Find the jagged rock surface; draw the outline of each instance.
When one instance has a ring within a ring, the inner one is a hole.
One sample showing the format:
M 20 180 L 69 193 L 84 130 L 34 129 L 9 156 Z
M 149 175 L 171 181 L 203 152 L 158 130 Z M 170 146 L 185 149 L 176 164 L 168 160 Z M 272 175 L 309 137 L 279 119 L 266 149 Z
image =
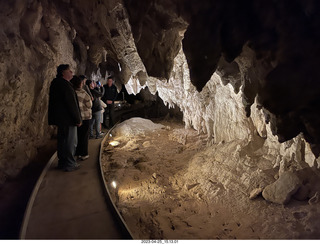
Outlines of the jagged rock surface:
M 76 74 L 87 74 L 89 77 L 98 70 L 104 75 L 111 70 L 117 78 L 119 87 L 129 79 L 131 75 L 137 75 L 141 82 L 146 75 L 146 70 L 136 50 L 131 32 L 131 28 L 122 1 L 49 1 L 45 0 L 23 1 L 9 1 L 1 0 L 0 21 L 1 19 L 0 44 L 0 92 L 1 96 L 0 107 L 1 136 L 0 143 L 0 184 L 4 182 L 6 178 L 16 176 L 20 171 L 37 153 L 38 148 L 44 144 L 53 134 L 53 128 L 48 128 L 47 121 L 48 89 L 51 81 L 55 76 L 57 66 L 62 63 L 69 63 Z
M 305 167 L 306 163 L 310 166 L 318 167 L 318 161 L 312 153 L 309 145 L 300 135 L 284 143 L 279 143 L 277 136 L 273 135 L 271 125 L 265 123 L 265 113 L 255 102 L 251 109 L 251 116 L 247 119 L 241 97 L 243 92 L 241 90 L 236 94 L 233 87 L 229 84 L 223 86 L 223 80 L 216 72 L 200 93 L 196 89 L 191 83 L 186 58 L 181 50 L 175 59 L 172 73 L 168 81 L 164 83 L 163 81 L 153 78 L 149 78 L 146 84 L 152 93 L 158 92 L 164 103 L 171 107 L 178 106 L 183 114 L 183 119 L 187 128 L 194 128 L 200 133 L 205 133 L 209 144 L 216 143 L 232 142 L 234 140 L 242 140 L 249 143 L 247 147 L 257 150 L 266 157 L 273 160 L 274 167 L 279 167 L 280 173 L 287 171 L 290 167 L 299 169 Z M 126 86 L 128 90 L 137 93 L 144 87 L 140 85 L 138 79 L 130 79 Z
M 292 1 L 259 2 L 255 1 L 199 1 L 193 0 L 155 1 L 144 8 L 137 8 L 134 0 L 125 0 L 126 5 L 129 10 L 130 22 L 134 30 L 138 28 L 139 35 L 134 35 L 137 44 L 144 43 L 143 48 L 138 48 L 138 52 L 142 57 L 146 56 L 146 50 L 154 50 L 154 42 L 144 42 L 139 38 L 146 35 L 150 38 L 156 38 L 166 31 L 172 30 L 171 25 L 156 25 L 149 34 L 150 21 L 143 21 L 138 16 L 143 16 L 150 20 L 153 16 L 165 16 L 167 21 L 180 23 L 179 19 L 184 19 L 188 24 L 183 41 L 183 49 L 187 59 L 192 83 L 196 86 L 199 91 L 203 89 L 215 71 L 223 69 L 220 65 L 222 59 L 230 63 L 242 57 L 248 55 L 243 48 L 246 44 L 253 51 L 252 60 L 245 65 L 239 65 L 244 102 L 247 114 L 250 115 L 250 107 L 254 102 L 256 96 L 260 106 L 264 107 L 268 113 L 273 133 L 279 135 L 279 141 L 282 142 L 293 138 L 302 132 L 307 141 L 311 143 L 314 154 L 319 157 L 320 149 L 320 130 L 318 125 L 320 120 L 319 107 L 320 88 L 318 80 L 319 74 L 318 64 L 320 31 L 320 5 L 318 1 L 302 1 L 298 0 Z M 167 74 L 167 66 L 155 55 L 147 60 L 147 64 L 159 60 L 159 66 L 156 73 L 150 66 L 146 65 L 149 75 Z M 163 15 L 163 9 L 174 9 L 174 14 Z M 167 42 L 174 46 L 179 42 L 177 38 L 174 43 L 169 38 Z M 172 57 L 172 51 L 165 49 L 168 57 Z M 166 46 L 166 39 L 158 44 Z M 239 82 L 231 82 L 232 84 L 236 83 L 236 91 L 239 86 Z
M 0 183 L 4 182 L 7 177 L 15 177 L 20 171 L 37 153 L 37 148 L 44 144 L 51 135 L 52 130 L 48 130 L 46 114 L 48 101 L 48 91 L 50 79 L 54 77 L 57 64 L 62 63 L 69 63 L 75 67 L 76 64 L 73 58 L 72 33 L 72 28 L 56 13 L 55 9 L 51 9 L 47 3 L 18 1 L 1 1 L 1 8 L 0 21 L 1 25 L 0 38 L 0 92 L 1 96 L 0 105 L 1 134 L 0 143 Z
M 311 166 L 317 166 L 316 158 L 319 154 L 320 137 L 319 122 L 319 72 L 318 65 L 320 29 L 319 1 L 287 1 L 265 2 L 229 0 L 203 1 L 169 0 L 163 1 L 103 0 L 95 1 L 53 0 L 9 1 L 1 0 L 0 18 L 2 27 L 0 31 L 0 91 L 2 98 L 0 105 L 1 138 L 0 143 L 0 183 L 8 177 L 17 175 L 20 170 L 37 152 L 37 148 L 49 138 L 53 131 L 46 126 L 47 95 L 50 82 L 55 75 L 55 67 L 61 63 L 69 63 L 77 74 L 98 74 L 103 77 L 112 70 L 116 78 L 118 87 L 129 82 L 127 86 L 135 93 L 146 84 L 153 94 L 157 91 L 169 106 L 179 106 L 183 113 L 186 125 L 207 134 L 210 142 L 214 143 L 249 138 L 252 142 L 264 143 L 263 154 L 279 152 L 279 158 L 273 163 L 278 167 L 282 161 L 290 165 L 300 165 L 306 162 Z M 257 132 L 262 139 L 254 139 Z

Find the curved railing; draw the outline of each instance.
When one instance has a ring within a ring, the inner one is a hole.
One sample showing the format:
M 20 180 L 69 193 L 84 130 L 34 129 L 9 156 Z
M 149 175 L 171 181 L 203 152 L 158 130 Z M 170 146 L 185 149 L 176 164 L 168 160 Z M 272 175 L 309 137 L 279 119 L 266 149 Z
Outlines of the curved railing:
M 112 131 L 115 127 L 116 125 L 110 129 L 107 134 L 103 139 L 100 145 L 99 158 L 99 168 L 101 177 L 101 181 L 102 181 L 104 186 L 106 198 L 107 202 L 111 205 L 113 210 L 115 211 L 114 216 L 117 217 L 118 222 L 121 224 L 121 231 L 125 234 L 127 238 L 133 239 L 133 236 L 127 225 L 125 221 L 118 210 L 113 200 L 112 199 L 109 189 L 108 184 L 104 176 L 103 170 L 102 167 L 101 157 L 102 155 L 104 143 L 108 140 L 110 135 Z
M 26 237 L 26 233 L 30 217 L 32 208 L 37 195 L 43 180 L 49 169 L 57 157 L 57 152 L 55 152 L 50 159 L 40 175 L 34 188 L 28 202 L 27 206 L 22 223 L 22 225 L 20 231 L 20 236 L 19 234 L 20 239 L 25 239 Z

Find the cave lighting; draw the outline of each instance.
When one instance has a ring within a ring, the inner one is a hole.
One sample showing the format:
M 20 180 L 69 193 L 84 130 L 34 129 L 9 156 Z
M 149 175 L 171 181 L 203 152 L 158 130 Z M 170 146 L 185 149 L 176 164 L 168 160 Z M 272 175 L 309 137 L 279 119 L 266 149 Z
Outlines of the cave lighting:
M 112 141 L 108 144 L 114 147 L 118 146 L 120 143 L 117 141 Z
M 113 188 L 116 188 L 117 186 L 116 182 L 114 181 L 113 180 L 111 184 Z
M 110 132 L 109 136 L 112 137 L 112 134 Z

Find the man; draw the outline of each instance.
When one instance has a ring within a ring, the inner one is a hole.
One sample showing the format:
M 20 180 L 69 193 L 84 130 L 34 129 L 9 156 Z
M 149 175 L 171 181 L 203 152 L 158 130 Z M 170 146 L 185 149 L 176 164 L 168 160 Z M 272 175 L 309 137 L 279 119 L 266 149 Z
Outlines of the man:
M 104 86 L 105 90 L 105 93 L 103 97 L 102 96 L 102 101 L 104 101 L 107 105 L 107 107 L 104 113 L 104 126 L 108 128 L 107 121 L 107 116 L 109 116 L 109 128 L 113 127 L 114 125 L 114 102 L 117 96 L 117 89 L 115 85 L 113 83 L 113 79 L 112 77 L 108 77 L 106 86 L 105 84 Z
M 58 168 L 68 172 L 76 170 L 80 168 L 80 165 L 76 163 L 76 161 L 74 157 L 77 144 L 77 129 L 81 124 L 82 121 L 76 94 L 70 81 L 73 77 L 73 74 L 68 64 L 62 64 L 58 66 L 56 78 L 51 82 L 49 96 L 48 121 L 50 125 L 56 125 L 58 128 L 58 140 L 57 144 L 58 160 Z

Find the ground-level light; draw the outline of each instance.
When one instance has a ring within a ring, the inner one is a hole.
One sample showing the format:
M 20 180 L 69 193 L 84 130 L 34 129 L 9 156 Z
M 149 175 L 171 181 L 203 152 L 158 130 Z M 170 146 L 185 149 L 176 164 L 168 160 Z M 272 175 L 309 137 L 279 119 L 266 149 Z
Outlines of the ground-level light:
M 111 141 L 109 144 L 114 147 L 119 145 L 121 143 L 117 141 Z
M 116 188 L 117 186 L 116 182 L 114 181 L 113 180 L 111 184 L 113 188 Z

